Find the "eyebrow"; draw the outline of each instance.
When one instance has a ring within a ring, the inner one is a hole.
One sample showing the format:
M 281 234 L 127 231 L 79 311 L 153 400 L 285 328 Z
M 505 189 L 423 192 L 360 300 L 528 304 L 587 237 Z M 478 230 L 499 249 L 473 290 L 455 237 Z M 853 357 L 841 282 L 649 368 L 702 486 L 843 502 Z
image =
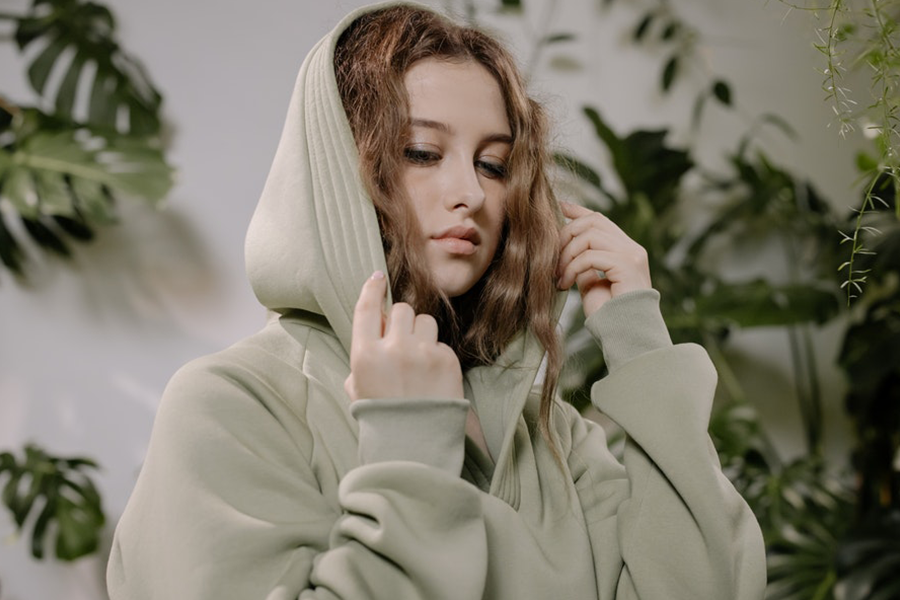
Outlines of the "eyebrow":
M 442 122 L 426 119 L 421 119 L 415 118 L 410 120 L 410 125 L 414 127 L 418 126 L 426 128 L 434 129 L 443 133 L 452 134 L 452 128 L 447 124 Z M 514 143 L 511 135 L 499 133 L 495 133 L 486 137 L 483 141 L 490 143 L 496 142 L 510 144 Z

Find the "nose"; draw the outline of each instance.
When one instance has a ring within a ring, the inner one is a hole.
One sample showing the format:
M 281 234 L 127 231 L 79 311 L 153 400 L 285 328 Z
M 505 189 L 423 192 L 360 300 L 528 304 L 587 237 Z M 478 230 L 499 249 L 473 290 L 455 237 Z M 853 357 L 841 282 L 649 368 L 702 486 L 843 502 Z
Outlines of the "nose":
M 483 206 L 485 199 L 485 193 L 474 164 L 470 161 L 457 161 L 456 167 L 450 170 L 448 174 L 448 183 L 445 196 L 445 207 L 450 211 L 464 210 L 470 213 L 475 213 Z

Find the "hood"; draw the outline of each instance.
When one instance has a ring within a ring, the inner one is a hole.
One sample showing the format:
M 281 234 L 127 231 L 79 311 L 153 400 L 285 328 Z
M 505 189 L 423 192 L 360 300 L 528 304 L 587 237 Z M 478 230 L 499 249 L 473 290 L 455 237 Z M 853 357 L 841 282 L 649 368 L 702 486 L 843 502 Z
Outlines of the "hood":
M 377 218 L 374 207 L 361 182 L 356 145 L 339 96 L 333 68 L 334 49 L 340 34 L 360 15 L 389 5 L 381 4 L 362 8 L 349 14 L 310 51 L 302 65 L 294 87 L 283 132 L 261 198 L 251 221 L 245 243 L 246 270 L 257 299 L 266 307 L 280 313 L 298 309 L 324 315 L 346 350 L 350 347 L 352 314 L 363 282 L 376 270 L 387 271 Z
M 297 77 L 283 132 L 263 193 L 250 224 L 245 247 L 247 273 L 258 300 L 273 312 L 284 313 L 297 309 L 324 316 L 349 355 L 354 307 L 363 283 L 376 269 L 388 273 L 376 213 L 360 179 L 357 148 L 338 93 L 333 67 L 334 48 L 342 32 L 360 15 L 399 3 L 389 2 L 364 7 L 349 14 L 309 52 Z M 499 458 L 499 464 L 512 463 L 514 424 L 521 413 L 537 376 L 545 351 L 530 331 L 523 331 L 511 341 L 492 365 L 472 368 L 465 375 L 467 396 L 475 403 L 493 456 Z M 559 292 L 553 315 L 558 318 L 565 302 L 566 293 Z M 505 495 L 516 506 L 513 485 Z
M 387 271 L 377 216 L 372 202 L 365 190 L 359 173 L 357 148 L 339 96 L 333 68 L 334 48 L 342 32 L 361 15 L 400 3 L 386 2 L 361 8 L 349 14 L 311 50 L 302 65 L 296 81 L 281 139 L 262 195 L 250 224 L 245 247 L 247 273 L 255 294 L 263 305 L 279 314 L 298 309 L 324 316 L 349 354 L 354 307 L 364 281 L 376 270 Z M 523 378 L 533 381 L 544 352 L 534 337 L 523 332 L 507 348 L 492 367 L 507 369 L 515 364 L 517 374 L 533 372 Z M 560 292 L 555 312 L 558 318 L 566 296 Z M 487 366 L 475 369 L 482 377 Z M 430 10 L 421 4 L 407 3 Z

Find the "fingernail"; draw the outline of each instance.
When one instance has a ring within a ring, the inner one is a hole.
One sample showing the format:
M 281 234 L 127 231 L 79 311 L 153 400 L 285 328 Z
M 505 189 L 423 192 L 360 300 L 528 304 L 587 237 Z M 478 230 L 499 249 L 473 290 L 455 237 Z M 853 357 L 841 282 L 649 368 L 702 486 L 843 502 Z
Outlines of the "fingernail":
M 385 275 L 384 274 L 381 270 L 377 270 L 372 274 L 371 278 L 376 280 L 383 279 L 384 279 Z

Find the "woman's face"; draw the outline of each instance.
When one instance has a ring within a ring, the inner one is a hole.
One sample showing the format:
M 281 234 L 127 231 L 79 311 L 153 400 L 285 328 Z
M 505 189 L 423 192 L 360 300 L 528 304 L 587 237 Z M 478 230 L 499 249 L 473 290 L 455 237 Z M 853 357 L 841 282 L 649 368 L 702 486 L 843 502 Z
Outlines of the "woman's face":
M 477 62 L 448 62 L 435 59 L 424 59 L 414 64 L 405 74 L 404 81 L 409 99 L 411 130 L 405 144 L 401 182 L 409 198 L 423 234 L 425 258 L 438 286 L 449 297 L 456 297 L 468 291 L 486 272 L 497 250 L 505 215 L 507 191 L 507 162 L 512 140 L 503 97 L 498 84 L 489 72 Z

